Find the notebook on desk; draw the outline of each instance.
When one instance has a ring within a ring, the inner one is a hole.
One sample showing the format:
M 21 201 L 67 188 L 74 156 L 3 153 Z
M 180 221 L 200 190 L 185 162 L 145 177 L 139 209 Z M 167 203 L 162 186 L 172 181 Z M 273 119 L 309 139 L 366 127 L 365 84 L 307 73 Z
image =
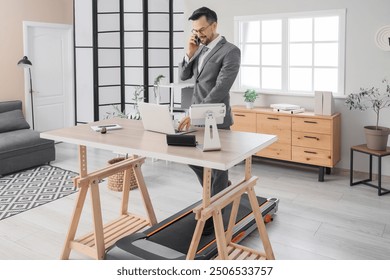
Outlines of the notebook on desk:
M 145 130 L 161 133 L 168 134 L 173 134 L 180 135 L 190 133 L 196 130 L 179 131 L 175 129 L 172 116 L 169 111 L 169 105 L 162 105 L 147 103 L 139 103 L 139 109 L 140 113 L 142 122 Z

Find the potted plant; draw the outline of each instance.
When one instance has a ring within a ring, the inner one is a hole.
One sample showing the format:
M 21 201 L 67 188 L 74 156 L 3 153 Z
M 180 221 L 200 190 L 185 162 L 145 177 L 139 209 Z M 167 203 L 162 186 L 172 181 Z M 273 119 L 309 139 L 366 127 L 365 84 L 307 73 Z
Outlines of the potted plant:
M 243 96 L 246 104 L 246 106 L 248 109 L 252 109 L 254 106 L 254 102 L 256 99 L 258 95 L 254 89 L 250 89 L 246 90 Z
M 367 146 L 369 149 L 378 150 L 386 150 L 388 138 L 390 131 L 388 127 L 379 126 L 380 114 L 381 110 L 387 107 L 390 107 L 390 87 L 389 83 L 387 79 L 383 79 L 381 83 L 385 84 L 385 90 L 380 92 L 380 89 L 375 87 L 367 88 L 360 88 L 360 92 L 350 94 L 345 101 L 345 103 L 349 108 L 350 110 L 357 109 L 363 111 L 370 109 L 372 109 L 376 115 L 376 125 L 365 126 L 365 131 Z
M 134 119 L 139 120 L 141 119 L 140 113 L 138 107 L 139 102 L 143 101 L 144 99 L 143 93 L 144 89 L 144 87 L 142 86 L 136 86 L 134 92 L 134 97 L 131 99 L 134 101 L 134 105 L 135 113 L 130 115 L 130 119 Z
M 160 104 L 161 99 L 160 92 L 160 84 L 162 79 L 166 77 L 165 76 L 160 74 L 160 75 L 157 76 L 154 81 L 153 88 L 155 99 L 157 104 Z

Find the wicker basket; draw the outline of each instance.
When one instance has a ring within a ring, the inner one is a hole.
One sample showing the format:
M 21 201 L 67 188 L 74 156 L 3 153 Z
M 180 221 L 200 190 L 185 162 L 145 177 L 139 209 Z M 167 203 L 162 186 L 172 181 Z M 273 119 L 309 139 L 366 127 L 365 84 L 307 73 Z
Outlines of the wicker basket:
M 108 177 L 108 181 L 107 185 L 109 189 L 120 192 L 123 191 L 124 171 L 122 171 Z M 131 169 L 130 184 L 130 190 L 136 189 L 138 187 L 137 182 L 133 169 Z M 124 160 L 126 158 L 122 157 L 117 157 L 119 158 L 114 158 L 108 161 L 108 164 L 111 165 L 119 162 Z

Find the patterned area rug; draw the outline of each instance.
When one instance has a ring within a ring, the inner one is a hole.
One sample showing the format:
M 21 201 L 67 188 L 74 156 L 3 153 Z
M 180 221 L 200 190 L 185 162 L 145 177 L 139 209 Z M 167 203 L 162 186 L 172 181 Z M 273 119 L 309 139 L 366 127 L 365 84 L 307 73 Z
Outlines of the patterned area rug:
M 77 190 L 73 185 L 72 178 L 77 175 L 77 173 L 52 166 L 46 165 L 27 170 L 0 178 L 0 220 L 4 219 L 45 204 L 73 193 Z

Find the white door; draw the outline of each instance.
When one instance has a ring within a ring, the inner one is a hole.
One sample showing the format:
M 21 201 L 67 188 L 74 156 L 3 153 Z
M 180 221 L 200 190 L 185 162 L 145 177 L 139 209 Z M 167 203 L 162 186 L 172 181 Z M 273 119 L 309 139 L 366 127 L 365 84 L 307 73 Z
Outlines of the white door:
M 33 22 L 23 22 L 24 32 L 24 53 L 32 63 L 31 73 L 32 79 L 35 130 L 44 131 L 66 127 L 74 125 L 74 93 L 73 60 L 73 46 L 72 25 L 56 24 Z M 28 70 L 25 69 L 26 117 L 31 125 L 31 119 L 30 86 Z

